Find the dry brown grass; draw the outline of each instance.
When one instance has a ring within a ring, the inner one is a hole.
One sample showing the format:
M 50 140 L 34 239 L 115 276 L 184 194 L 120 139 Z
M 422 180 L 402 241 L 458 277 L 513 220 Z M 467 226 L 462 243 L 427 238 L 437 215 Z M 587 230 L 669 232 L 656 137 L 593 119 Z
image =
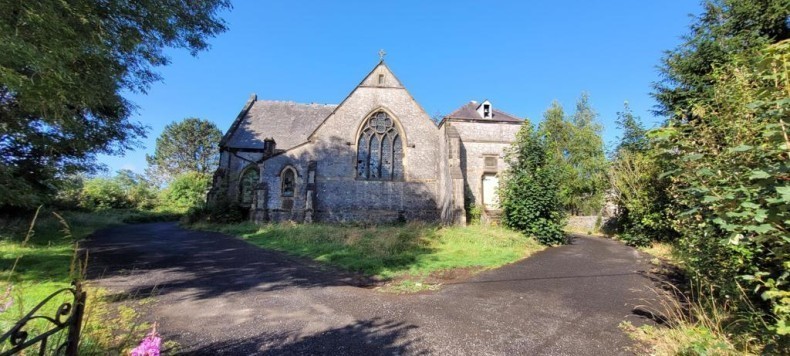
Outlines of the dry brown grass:
M 654 289 L 659 301 L 657 307 L 642 306 L 638 309 L 653 315 L 655 319 L 661 321 L 663 325 L 645 325 L 636 327 L 625 321 L 621 326 L 639 345 L 636 350 L 637 354 L 654 355 L 753 355 L 760 354 L 763 348 L 757 339 L 746 336 L 742 333 L 732 333 L 739 323 L 738 316 L 732 311 L 730 305 L 719 303 L 715 297 L 713 287 L 694 289 L 689 295 L 670 284 L 666 284 L 664 289 Z

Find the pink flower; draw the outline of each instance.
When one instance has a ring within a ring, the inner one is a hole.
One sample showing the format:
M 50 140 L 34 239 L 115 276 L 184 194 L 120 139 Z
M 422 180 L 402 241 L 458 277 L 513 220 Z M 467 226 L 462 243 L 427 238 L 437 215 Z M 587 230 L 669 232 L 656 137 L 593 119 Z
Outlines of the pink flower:
M 160 354 L 161 339 L 158 335 L 156 331 L 156 324 L 154 324 L 152 331 L 146 336 L 138 346 L 131 351 L 130 356 L 159 356 Z

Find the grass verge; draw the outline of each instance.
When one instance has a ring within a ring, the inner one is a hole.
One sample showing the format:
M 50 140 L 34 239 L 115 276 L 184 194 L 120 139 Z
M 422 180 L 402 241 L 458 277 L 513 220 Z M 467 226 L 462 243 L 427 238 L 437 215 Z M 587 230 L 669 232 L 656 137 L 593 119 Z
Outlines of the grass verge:
M 673 267 L 681 269 L 683 268 L 683 264 L 673 245 L 666 242 L 652 242 L 649 246 L 639 247 L 637 249 L 642 252 L 646 253 L 654 258 L 651 262 L 655 265 L 663 264 L 667 264 Z
M 80 276 L 79 268 L 75 266 L 75 248 L 78 242 L 98 229 L 122 223 L 131 217 L 138 219 L 143 214 L 150 218 L 156 215 L 131 211 L 67 212 L 61 215 L 42 210 L 35 219 L 33 214 L 11 218 L 0 219 L 0 293 L 8 292 L 0 303 L 7 306 L 0 316 L 0 328 L 4 333 L 35 306 L 50 294 L 60 289 L 69 287 L 72 279 Z M 148 326 L 137 322 L 137 313 L 129 306 L 113 307 L 105 297 L 106 291 L 86 285 L 88 293 L 80 348 L 82 353 L 122 353 L 140 340 L 145 333 Z M 59 305 L 69 300 L 65 295 L 48 302 L 37 315 L 54 316 Z M 28 324 L 26 330 L 31 331 L 31 337 L 37 335 L 39 331 L 51 328 L 52 324 L 35 321 Z M 50 339 L 49 345 L 55 347 L 65 340 L 63 335 L 57 335 Z M 8 344 L 0 345 L 0 350 L 7 350 Z M 31 220 L 36 223 L 31 227 Z
M 238 236 L 258 246 L 312 259 L 321 262 L 386 280 L 407 276 L 409 281 L 399 280 L 397 290 L 409 292 L 434 288 L 430 283 L 423 283 L 421 279 L 443 271 L 461 268 L 493 268 L 516 261 L 545 248 L 534 239 L 502 227 L 477 225 L 445 227 L 421 223 L 387 226 L 360 226 L 317 224 L 270 224 L 261 226 L 249 223 L 223 225 L 215 224 L 197 223 L 189 226 L 196 229 L 216 231 Z
M 714 298 L 712 289 L 702 290 L 694 285 L 688 277 L 681 258 L 674 245 L 663 242 L 654 242 L 649 246 L 637 248 L 641 251 L 653 257 L 651 263 L 656 266 L 652 272 L 662 276 L 667 282 L 663 289 L 655 290 L 661 303 L 653 312 L 665 321 L 662 326 L 644 325 L 637 327 L 627 322 L 621 323 L 621 328 L 634 340 L 638 343 L 636 354 L 662 355 L 746 355 L 771 354 L 779 350 L 770 351 L 746 330 L 741 329 L 743 318 L 750 315 L 750 311 L 740 311 L 732 310 L 729 305 L 721 303 Z

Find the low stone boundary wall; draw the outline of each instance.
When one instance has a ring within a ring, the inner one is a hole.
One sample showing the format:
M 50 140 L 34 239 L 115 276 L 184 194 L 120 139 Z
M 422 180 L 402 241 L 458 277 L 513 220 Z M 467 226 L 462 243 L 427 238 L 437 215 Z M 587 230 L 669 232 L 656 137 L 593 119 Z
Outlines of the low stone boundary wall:
M 568 230 L 580 232 L 596 232 L 596 222 L 598 219 L 598 215 L 592 215 L 588 216 L 569 216 L 567 221 L 566 228 Z M 601 217 L 601 226 L 605 224 L 611 217 Z

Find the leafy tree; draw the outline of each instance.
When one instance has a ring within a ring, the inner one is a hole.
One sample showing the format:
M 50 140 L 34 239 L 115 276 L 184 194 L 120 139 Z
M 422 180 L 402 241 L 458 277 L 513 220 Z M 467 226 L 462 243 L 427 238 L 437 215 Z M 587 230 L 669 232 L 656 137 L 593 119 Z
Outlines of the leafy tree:
M 128 200 L 126 194 L 119 180 L 111 178 L 102 177 L 98 177 L 87 180 L 84 184 L 81 196 L 81 207 L 92 210 L 121 209 L 132 208 L 133 206 Z
M 540 124 L 538 130 L 540 135 L 546 139 L 548 159 L 555 168 L 555 172 L 558 185 L 558 192 L 560 201 L 565 210 L 569 206 L 572 200 L 573 191 L 570 183 L 574 178 L 574 171 L 569 162 L 569 156 L 571 153 L 569 147 L 571 145 L 573 128 L 571 123 L 567 119 L 563 109 L 559 102 L 553 101 L 551 105 L 543 114 L 543 120 Z
M 53 205 L 60 209 L 70 210 L 77 209 L 82 205 L 82 194 L 85 182 L 88 178 L 82 174 L 73 174 L 58 180 L 57 193 L 53 202 Z
M 618 145 L 615 149 L 615 155 L 622 151 L 627 151 L 633 153 L 646 151 L 648 147 L 648 141 L 646 137 L 647 130 L 645 129 L 640 117 L 634 115 L 627 101 L 624 105 L 623 111 L 617 112 L 616 125 L 622 130 L 623 134 Z
M 169 64 L 163 51 L 166 47 L 185 48 L 194 54 L 209 47 L 205 39 L 225 30 L 225 25 L 217 16 L 217 12 L 230 6 L 228 0 L 131 2 L 118 0 L 31 1 L 17 0 L 0 0 L 0 125 L 0 174 L 6 194 L 0 195 L 0 206 L 29 207 L 46 200 L 56 185 L 56 179 L 74 172 L 96 170 L 96 154 L 118 154 L 137 145 L 139 138 L 145 136 L 145 127 L 129 119 L 134 106 L 122 96 L 123 91 L 144 92 L 159 78 L 153 67 Z
M 695 99 L 702 97 L 710 97 L 716 80 L 713 76 L 714 69 L 728 63 L 734 54 L 746 53 L 768 44 L 775 43 L 790 37 L 788 22 L 790 15 L 790 3 L 786 0 L 709 0 L 704 2 L 704 11 L 691 26 L 691 33 L 684 37 L 685 42 L 673 50 L 667 52 L 660 67 L 663 80 L 654 84 L 655 90 L 653 94 L 658 103 L 656 112 L 664 117 L 675 116 L 689 119 L 695 116 L 690 110 Z
M 639 117 L 635 116 L 626 102 L 623 111 L 618 113 L 617 125 L 622 129 L 623 134 L 611 160 L 608 176 L 614 203 L 618 206 L 615 231 L 620 239 L 633 246 L 647 246 L 653 241 L 671 241 L 678 235 L 671 227 L 671 201 L 667 191 L 667 180 L 661 176 L 662 168 L 661 162 L 650 149 L 650 143 Z
M 127 199 L 133 207 L 141 209 L 153 209 L 157 204 L 157 195 L 158 191 L 157 187 L 153 184 L 144 176 L 127 169 L 118 170 L 116 177 L 114 179 L 118 181 L 125 193 Z
M 588 93 L 583 93 L 576 105 L 576 111 L 572 118 L 573 129 L 572 134 L 572 145 L 569 145 L 569 161 L 574 171 L 574 179 L 571 184 L 572 190 L 572 199 L 569 206 L 570 211 L 576 214 L 582 213 L 594 214 L 599 212 L 603 204 L 604 195 L 606 188 L 606 177 L 607 163 L 603 141 L 601 136 L 602 126 L 596 121 L 597 115 L 590 105 Z
M 562 203 L 566 211 L 576 214 L 595 214 L 599 212 L 603 203 L 603 197 L 606 187 L 606 177 L 607 163 L 601 133 L 602 127 L 596 120 L 597 115 L 590 106 L 588 94 L 583 93 L 576 105 L 576 112 L 570 117 L 566 117 L 560 104 L 556 102 L 544 113 L 544 120 L 539 127 L 541 134 L 547 138 L 550 155 L 550 159 L 557 168 L 558 178 Z
M 760 52 L 733 55 L 728 64 L 714 70 L 710 76 L 714 81 L 708 96 L 696 98 L 691 102 L 695 120 L 671 119 L 668 126 L 654 133 L 660 151 L 671 164 L 666 174 L 671 178 L 669 190 L 674 199 L 674 208 L 679 212 L 673 225 L 682 235 L 680 243 L 685 262 L 701 284 L 715 286 L 716 295 L 723 299 L 738 301 L 739 310 L 757 335 L 773 346 L 787 344 L 790 333 L 790 233 L 787 228 L 790 217 L 790 125 L 790 73 L 790 40 L 764 47 Z M 750 312 L 752 304 L 765 314 Z M 745 292 L 751 300 L 741 298 Z
M 525 121 L 518 133 L 515 141 L 507 152 L 506 158 L 510 168 L 504 173 L 504 184 L 501 192 L 504 224 L 509 227 L 535 237 L 541 242 L 548 245 L 561 244 L 566 242 L 563 230 L 563 213 L 559 195 L 559 189 L 556 166 L 552 164 L 549 154 L 549 140 L 535 129 L 529 121 Z
M 617 113 L 617 125 L 624 132 L 613 154 L 608 175 L 610 187 L 613 194 L 613 201 L 617 206 L 617 224 L 616 231 L 622 241 L 633 246 L 647 246 L 653 241 L 670 241 L 677 235 L 670 225 L 671 214 L 670 199 L 667 192 L 667 181 L 661 177 L 662 169 L 661 162 L 653 151 L 649 150 L 650 144 L 645 130 L 639 117 L 635 116 L 626 102 L 623 106 L 623 111 Z
M 175 177 L 174 179 L 162 193 L 162 200 L 165 207 L 185 211 L 190 208 L 195 207 L 201 207 L 205 204 L 207 191 L 210 184 L 210 179 L 208 175 L 202 174 L 195 172 L 188 172 Z
M 80 207 L 94 210 L 111 209 L 151 209 L 157 204 L 157 189 L 141 175 L 129 170 L 121 170 L 113 177 L 98 177 L 85 180 L 81 183 L 82 187 L 78 197 L 60 196 L 61 204 L 69 202 L 63 202 L 64 198 L 78 199 Z M 75 181 L 81 178 L 76 177 L 69 180 L 72 185 L 79 184 Z
M 216 170 L 219 158 L 219 144 L 222 134 L 215 124 L 209 121 L 196 118 L 188 118 L 178 122 L 172 123 L 166 126 L 156 143 L 155 155 L 146 157 L 155 175 L 162 177 L 166 179 L 190 172 L 207 175 Z
M 634 151 L 626 149 L 620 149 L 610 164 L 609 179 L 613 195 L 613 201 L 618 207 L 616 218 L 617 223 L 616 230 L 620 239 L 632 246 L 646 246 L 655 241 L 673 241 L 677 236 L 677 232 L 671 227 L 673 209 L 672 200 L 667 191 L 668 182 L 662 175 L 661 160 L 656 158 L 653 151 Z

